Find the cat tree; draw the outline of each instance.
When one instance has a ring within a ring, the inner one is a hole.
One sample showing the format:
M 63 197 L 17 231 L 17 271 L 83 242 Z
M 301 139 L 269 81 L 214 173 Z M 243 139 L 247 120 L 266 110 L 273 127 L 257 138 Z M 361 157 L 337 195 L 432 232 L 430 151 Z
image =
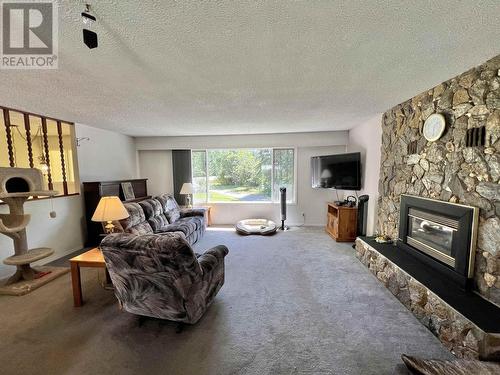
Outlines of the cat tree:
M 56 267 L 42 267 L 32 268 L 31 263 L 45 258 L 53 254 L 53 250 L 46 247 L 30 249 L 28 247 L 26 229 L 30 221 L 31 216 L 24 213 L 24 203 L 31 197 L 43 197 L 54 196 L 58 192 L 51 190 L 43 190 L 43 176 L 40 170 L 28 168 L 0 168 L 0 200 L 4 201 L 9 207 L 9 214 L 0 214 L 0 232 L 14 240 L 14 254 L 4 260 L 4 264 L 18 267 L 15 274 L 0 286 L 0 294 L 20 295 L 28 293 L 67 272 L 68 268 Z

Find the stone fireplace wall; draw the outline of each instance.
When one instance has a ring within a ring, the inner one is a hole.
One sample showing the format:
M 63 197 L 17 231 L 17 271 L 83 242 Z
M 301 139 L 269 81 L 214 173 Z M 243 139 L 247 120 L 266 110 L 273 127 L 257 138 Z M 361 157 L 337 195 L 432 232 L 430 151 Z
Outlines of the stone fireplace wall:
M 500 305 L 500 55 L 483 64 L 393 107 L 382 116 L 382 138 L 377 231 L 397 239 L 398 232 L 400 194 L 409 194 L 480 207 L 480 218 L 475 269 L 475 286 L 482 296 Z M 442 138 L 435 142 L 427 142 L 422 134 L 423 123 L 433 112 L 445 115 L 447 126 Z M 468 128 L 486 126 L 486 147 L 465 147 L 465 135 Z M 416 140 L 417 152 L 409 155 L 408 145 Z

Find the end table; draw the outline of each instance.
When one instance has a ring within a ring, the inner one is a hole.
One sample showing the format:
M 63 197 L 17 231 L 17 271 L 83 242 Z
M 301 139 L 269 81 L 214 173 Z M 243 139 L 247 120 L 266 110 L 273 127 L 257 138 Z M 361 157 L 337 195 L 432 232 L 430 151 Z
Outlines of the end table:
M 72 286 L 73 290 L 74 306 L 78 307 L 82 306 L 83 302 L 82 293 L 80 271 L 80 267 L 106 268 L 105 262 L 102 253 L 100 249 L 96 247 L 88 251 L 70 259 L 71 269 Z M 109 274 L 106 269 L 106 277 L 108 284 L 110 282 Z

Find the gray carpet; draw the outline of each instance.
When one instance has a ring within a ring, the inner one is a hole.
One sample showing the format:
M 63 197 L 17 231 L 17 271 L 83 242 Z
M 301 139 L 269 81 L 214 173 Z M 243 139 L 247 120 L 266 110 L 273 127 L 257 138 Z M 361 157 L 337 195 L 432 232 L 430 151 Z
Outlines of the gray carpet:
M 140 325 L 138 317 L 119 311 L 112 292 L 105 290 L 98 284 L 98 269 L 84 269 L 82 273 L 85 306 L 73 309 L 70 278 L 68 274 L 24 297 L 0 297 L 0 373 L 5 374 L 164 374 L 168 375 L 283 374 L 392 374 L 402 353 L 445 359 L 452 355 L 356 259 L 350 244 L 337 244 L 319 228 L 302 228 L 268 237 L 241 237 L 232 231 L 211 229 L 195 248 L 200 252 L 216 244 L 226 244 L 231 251 L 226 260 L 226 283 L 208 312 L 197 325 L 188 327 L 180 334 L 175 334 L 175 323 L 149 320 Z

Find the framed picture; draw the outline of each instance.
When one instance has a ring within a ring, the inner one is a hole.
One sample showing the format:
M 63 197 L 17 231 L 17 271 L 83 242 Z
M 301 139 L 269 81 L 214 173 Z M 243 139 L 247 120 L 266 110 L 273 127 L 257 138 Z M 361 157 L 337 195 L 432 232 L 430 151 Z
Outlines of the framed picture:
M 135 195 L 131 182 L 122 182 L 121 185 L 124 197 L 125 202 L 126 201 L 130 200 L 135 199 Z

